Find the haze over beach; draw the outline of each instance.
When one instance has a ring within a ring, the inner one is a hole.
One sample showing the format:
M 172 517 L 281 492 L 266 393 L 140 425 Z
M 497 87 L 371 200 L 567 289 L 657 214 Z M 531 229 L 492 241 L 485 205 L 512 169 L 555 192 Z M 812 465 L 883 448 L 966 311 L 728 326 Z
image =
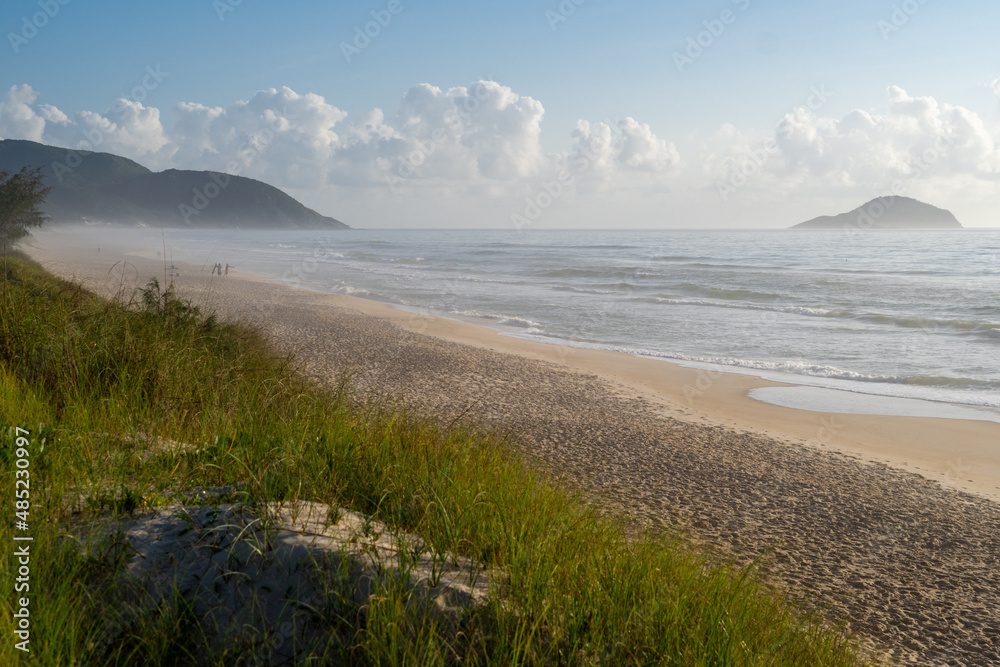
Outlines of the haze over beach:
M 995 36 L 1000 7 L 969 2 L 671 3 L 565 0 L 425 6 L 404 0 L 275 6 L 232 0 L 156 5 L 17 0 L 0 7 L 0 235 L 4 240 L 0 398 L 5 494 L 29 466 L 32 484 L 0 542 L 32 541 L 32 590 L 10 593 L 0 628 L 21 641 L 0 662 L 31 652 L 44 664 L 158 664 L 215 661 L 220 664 L 509 664 L 1000 665 L 1000 49 Z M 33 173 L 50 220 L 36 227 L 22 205 Z

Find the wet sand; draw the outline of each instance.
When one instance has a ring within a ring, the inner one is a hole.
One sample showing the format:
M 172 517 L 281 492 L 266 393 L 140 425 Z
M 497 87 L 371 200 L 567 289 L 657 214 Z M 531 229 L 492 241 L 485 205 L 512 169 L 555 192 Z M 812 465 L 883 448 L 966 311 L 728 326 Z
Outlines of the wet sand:
M 1000 664 L 1000 451 L 1000 424 L 982 421 L 814 413 L 761 403 L 745 396 L 750 388 L 777 384 L 738 374 L 718 374 L 620 354 L 545 345 L 514 339 L 472 324 L 399 311 L 376 302 L 292 289 L 237 271 L 224 278 L 209 275 L 209 268 L 181 265 L 174 282 L 183 295 L 220 314 L 261 324 L 281 349 L 295 352 L 305 371 L 326 382 L 350 372 L 356 390 L 387 393 L 449 419 L 462 414 L 515 430 L 528 457 L 643 526 L 685 525 L 695 537 L 748 558 L 763 554 L 775 580 L 808 604 L 819 606 L 885 651 L 899 650 L 899 661 L 921 664 Z M 49 269 L 105 293 L 164 275 L 163 262 L 129 253 L 123 284 L 117 252 L 84 253 L 50 233 L 25 249 Z

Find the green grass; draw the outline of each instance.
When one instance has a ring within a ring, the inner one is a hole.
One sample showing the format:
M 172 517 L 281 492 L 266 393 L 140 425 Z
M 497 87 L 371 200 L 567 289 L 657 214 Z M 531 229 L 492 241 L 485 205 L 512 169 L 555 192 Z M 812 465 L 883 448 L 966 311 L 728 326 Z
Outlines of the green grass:
M 337 390 L 317 388 L 296 371 L 295 361 L 275 353 L 264 336 L 245 325 L 217 322 L 153 283 L 141 293 L 109 301 L 53 277 L 21 257 L 6 259 L 0 283 L 0 491 L 6 516 L 0 528 L 0 586 L 5 604 L 0 621 L 0 664 L 15 664 L 22 655 L 13 646 L 16 569 L 13 554 L 14 426 L 31 432 L 31 650 L 36 664 L 239 664 L 250 659 L 239 645 L 212 649 L 213 628 L 201 626 L 181 596 L 157 601 L 121 587 L 119 573 L 130 554 L 113 540 L 84 549 L 74 538 L 90 522 L 154 506 L 173 491 L 233 484 L 244 501 L 312 500 L 355 509 L 399 529 L 419 534 L 436 554 L 468 557 L 491 573 L 492 599 L 452 623 L 408 609 L 409 588 L 387 582 L 364 605 L 356 606 L 331 575 L 326 606 L 314 611 L 326 634 L 315 648 L 315 664 L 475 664 L 866 665 L 845 634 L 795 610 L 753 567 L 738 567 L 696 550 L 678 534 L 630 532 L 524 462 L 510 439 L 474 425 L 442 423 L 391 404 L 356 403 L 344 385 Z M 185 451 L 150 451 L 142 445 L 159 437 L 195 446 Z

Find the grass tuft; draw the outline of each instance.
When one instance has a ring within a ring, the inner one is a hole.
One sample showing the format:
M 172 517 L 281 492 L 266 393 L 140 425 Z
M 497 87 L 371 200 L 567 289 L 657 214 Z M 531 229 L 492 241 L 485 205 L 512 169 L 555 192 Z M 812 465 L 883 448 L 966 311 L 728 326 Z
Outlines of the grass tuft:
M 198 617 L 183 589 L 158 598 L 140 592 L 125 573 L 135 554 L 121 533 L 108 533 L 107 525 L 197 489 L 223 487 L 227 498 L 263 509 L 272 501 L 315 501 L 356 511 L 420 539 L 410 556 L 401 545 L 400 563 L 428 552 L 441 565 L 467 558 L 491 585 L 489 601 L 452 616 L 437 614 L 401 576 L 382 576 L 359 598 L 350 559 L 318 571 L 322 603 L 302 608 L 318 639 L 296 655 L 324 664 L 502 664 L 867 665 L 845 633 L 799 611 L 762 579 L 759 568 L 717 562 L 675 533 L 628 533 L 619 522 L 599 515 L 581 496 L 555 485 L 520 458 L 510 439 L 471 424 L 447 424 L 387 403 L 357 403 L 345 382 L 333 391 L 313 385 L 255 329 L 208 316 L 154 279 L 136 293 L 108 301 L 50 275 L 22 257 L 6 259 L 0 291 L 0 495 L 15 497 L 14 426 L 30 431 L 32 568 L 31 590 L 32 656 L 39 664 L 252 664 L 268 661 L 259 641 L 218 641 L 236 629 L 211 627 Z M 12 637 L 16 566 L 10 548 L 0 551 L 0 588 L 6 595 L 0 635 Z M 281 628 L 255 628 L 269 648 L 285 641 Z M 9 640 L 0 645 L 0 664 L 15 664 L 20 654 Z M 0 543 L 13 544 L 14 525 L 2 522 Z

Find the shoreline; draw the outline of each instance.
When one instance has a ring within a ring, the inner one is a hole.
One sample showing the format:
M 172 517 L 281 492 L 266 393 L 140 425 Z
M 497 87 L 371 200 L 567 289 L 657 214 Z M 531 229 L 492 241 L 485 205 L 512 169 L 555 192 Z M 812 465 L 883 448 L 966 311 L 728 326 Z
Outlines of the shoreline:
M 437 316 L 412 313 L 382 302 L 347 295 L 329 294 L 333 303 L 390 320 L 412 332 L 434 336 L 449 341 L 560 364 L 582 372 L 593 373 L 619 387 L 654 401 L 665 414 L 677 418 L 744 430 L 778 440 L 793 440 L 914 473 L 952 489 L 973 493 L 1000 503 L 1000 422 L 932 417 L 904 417 L 823 412 L 786 407 L 754 399 L 748 393 L 755 389 L 800 386 L 736 372 L 712 371 L 685 366 L 663 359 L 635 356 L 624 353 L 556 345 L 517 338 L 485 326 Z M 963 442 L 955 447 L 941 446 L 941 442 Z
M 751 387 L 784 385 L 754 377 L 680 367 L 664 361 L 521 340 L 481 326 L 400 310 L 376 301 L 293 288 L 238 270 L 225 277 L 210 276 L 207 268 L 178 263 L 177 294 L 206 311 L 261 327 L 280 353 L 291 353 L 301 372 L 329 385 L 348 374 L 355 395 L 404 404 L 445 423 L 465 417 L 514 436 L 510 444 L 555 480 L 581 492 L 597 511 L 615 516 L 633 528 L 681 532 L 713 553 L 745 564 L 757 559 L 774 584 L 797 602 L 848 628 L 876 649 L 922 664 L 971 664 L 1000 659 L 993 637 L 1000 631 L 1000 503 L 985 493 L 964 493 L 953 473 L 940 480 L 880 461 L 879 446 L 909 447 L 909 439 L 922 441 L 932 462 L 950 461 L 959 473 L 971 465 L 949 446 L 958 436 L 979 447 L 996 433 L 996 422 L 813 413 L 761 403 L 745 395 Z M 52 273 L 79 282 L 101 295 L 128 294 L 154 276 L 163 279 L 166 262 L 133 255 L 134 247 L 96 254 L 63 237 L 25 249 Z M 905 464 L 920 467 L 911 448 Z
M 229 276 L 217 280 L 240 280 L 269 284 L 285 290 L 302 290 L 332 305 L 390 321 L 408 331 L 452 342 L 556 364 L 571 370 L 596 375 L 625 393 L 651 401 L 661 414 L 693 423 L 728 427 L 785 442 L 790 441 L 916 474 L 950 489 L 966 492 L 1000 503 L 1000 423 L 980 420 L 819 411 L 784 406 L 751 397 L 751 391 L 812 385 L 778 381 L 738 371 L 714 370 L 654 357 L 543 342 L 518 337 L 481 323 L 411 310 L 385 302 L 355 296 L 291 286 L 269 277 L 232 268 Z M 112 243 L 102 258 L 84 254 L 88 262 L 98 261 L 109 267 L 115 253 L 145 263 L 141 275 L 156 275 L 163 271 L 164 259 L 151 256 L 159 251 L 117 247 Z M 31 238 L 27 254 L 48 253 L 52 262 L 66 262 L 65 254 L 80 255 L 78 247 L 52 248 L 56 236 L 48 236 L 44 244 Z M 217 277 L 204 276 L 205 268 L 175 260 L 184 277 L 211 281 Z M 210 284 L 194 287 L 209 298 Z M 88 271 L 93 282 L 93 266 Z

